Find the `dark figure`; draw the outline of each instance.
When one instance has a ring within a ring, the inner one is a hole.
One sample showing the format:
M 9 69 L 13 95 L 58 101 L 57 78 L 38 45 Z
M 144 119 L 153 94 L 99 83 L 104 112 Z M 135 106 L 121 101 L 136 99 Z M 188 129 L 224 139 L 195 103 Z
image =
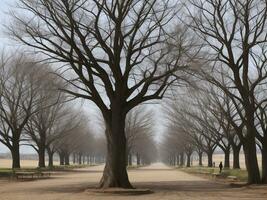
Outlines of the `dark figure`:
M 215 169 L 215 162 L 213 162 L 213 166 Z
M 220 174 L 222 171 L 223 165 L 221 161 L 219 165 L 220 170 Z

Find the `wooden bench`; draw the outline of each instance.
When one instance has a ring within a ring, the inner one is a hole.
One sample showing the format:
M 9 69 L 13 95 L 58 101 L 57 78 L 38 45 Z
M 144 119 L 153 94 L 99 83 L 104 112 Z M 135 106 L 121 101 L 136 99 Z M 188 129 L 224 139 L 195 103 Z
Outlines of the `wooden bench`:
M 15 177 L 18 179 L 30 179 L 28 178 L 33 179 L 34 179 L 34 178 L 36 174 L 35 172 L 15 172 Z
M 16 172 L 14 173 L 16 178 L 19 179 L 30 179 L 39 178 L 37 179 L 42 178 L 47 178 L 51 176 L 51 173 L 49 172 L 25 172 L 19 171 L 21 172 Z

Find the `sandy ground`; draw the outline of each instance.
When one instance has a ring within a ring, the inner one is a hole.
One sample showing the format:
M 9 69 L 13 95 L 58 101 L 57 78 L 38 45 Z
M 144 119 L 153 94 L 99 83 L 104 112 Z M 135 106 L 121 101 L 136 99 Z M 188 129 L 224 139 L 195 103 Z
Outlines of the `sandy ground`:
M 155 192 L 152 194 L 137 196 L 123 196 L 113 195 L 93 194 L 85 192 L 86 188 L 91 188 L 95 186 L 101 177 L 103 166 L 99 166 L 82 169 L 78 169 L 72 172 L 52 175 L 49 179 L 33 181 L 20 181 L 0 180 L 0 200 L 27 200 L 31 199 L 46 200 L 101 200 L 105 199 L 110 200 L 116 199 L 117 200 L 125 199 L 160 200 L 164 199 L 169 200 L 184 200 L 203 199 L 207 200 L 211 199 L 222 200 L 242 199 L 240 200 L 251 199 L 255 199 L 259 200 L 263 199 L 267 199 L 267 187 L 255 187 L 231 188 L 228 184 L 219 183 L 206 179 L 191 175 L 185 173 L 168 167 L 160 163 L 157 163 L 150 166 L 129 171 L 130 179 L 134 186 L 140 188 L 149 188 Z

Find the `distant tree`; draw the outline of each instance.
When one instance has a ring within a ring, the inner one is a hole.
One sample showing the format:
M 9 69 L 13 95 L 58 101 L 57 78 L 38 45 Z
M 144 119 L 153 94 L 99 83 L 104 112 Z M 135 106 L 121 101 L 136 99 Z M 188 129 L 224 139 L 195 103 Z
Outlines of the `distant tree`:
M 12 168 L 20 168 L 20 143 L 22 139 L 22 134 L 25 127 L 30 117 L 36 110 L 36 101 L 35 97 L 37 96 L 39 89 L 36 83 L 40 77 L 37 72 L 40 65 L 30 58 L 20 53 L 8 57 L 2 55 L 0 62 L 0 131 L 0 142 L 4 144 L 11 152 L 12 156 Z
M 138 151 L 138 148 L 140 151 L 140 143 L 143 143 L 143 141 L 149 138 L 153 139 L 153 135 L 152 131 L 153 124 L 152 120 L 153 113 L 144 106 L 139 106 L 128 113 L 126 119 L 125 131 L 126 135 L 127 146 L 128 164 L 131 165 L 132 163 L 132 157 L 134 153 L 138 157 L 140 156 Z
M 37 111 L 33 113 L 27 122 L 25 128 L 25 139 L 29 140 L 30 145 L 36 150 L 39 156 L 39 167 L 45 167 L 45 152 L 50 143 L 59 138 L 63 130 L 59 131 L 56 127 L 58 126 L 57 123 L 62 123 L 60 120 L 67 114 L 64 104 L 61 100 L 63 95 L 58 89 L 60 84 L 55 75 L 52 75 L 52 70 L 48 71 L 42 68 L 37 72 L 40 74 L 40 78 L 37 84 L 39 89 L 38 93 L 35 98 L 36 105 Z M 66 118 L 63 119 L 66 120 Z

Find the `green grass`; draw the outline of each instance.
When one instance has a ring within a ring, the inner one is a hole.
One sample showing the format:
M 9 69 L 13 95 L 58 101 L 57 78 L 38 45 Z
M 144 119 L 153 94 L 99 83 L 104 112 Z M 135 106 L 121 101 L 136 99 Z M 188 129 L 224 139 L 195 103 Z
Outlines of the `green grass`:
M 247 172 L 246 170 L 238 169 L 223 169 L 221 175 L 222 178 L 227 178 L 227 176 L 235 176 L 240 181 L 247 181 Z M 212 175 L 214 173 L 219 173 L 219 168 L 201 167 L 191 167 L 189 168 L 179 168 L 183 171 L 188 172 L 186 173 L 203 174 Z

